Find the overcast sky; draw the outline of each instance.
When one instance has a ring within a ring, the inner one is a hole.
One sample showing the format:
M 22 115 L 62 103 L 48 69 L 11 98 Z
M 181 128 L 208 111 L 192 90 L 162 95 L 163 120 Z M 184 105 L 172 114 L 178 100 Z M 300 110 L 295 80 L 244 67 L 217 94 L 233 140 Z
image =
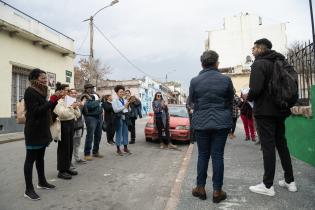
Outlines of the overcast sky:
M 308 0 L 229 0 L 120 0 L 119 3 L 100 12 L 95 18 L 95 23 L 114 44 L 135 64 L 144 71 L 164 81 L 167 72 L 169 80 L 182 81 L 187 90 L 190 79 L 201 70 L 199 59 L 200 55 L 204 49 L 204 42 L 207 36 L 206 31 L 223 28 L 223 17 L 236 15 L 242 12 L 263 16 L 263 24 L 288 22 L 287 29 L 288 45 L 296 40 L 304 41 L 311 38 L 311 20 Z M 89 54 L 89 39 L 88 37 L 78 52 L 80 46 L 88 32 L 88 22 L 81 22 L 101 8 L 111 2 L 110 0 L 5 0 L 4 1 L 74 39 L 76 52 L 83 54 Z M 130 79 L 134 77 L 142 77 L 143 75 L 124 60 L 97 31 L 95 31 L 94 56 L 111 67 L 113 72 L 109 75 L 109 79 Z

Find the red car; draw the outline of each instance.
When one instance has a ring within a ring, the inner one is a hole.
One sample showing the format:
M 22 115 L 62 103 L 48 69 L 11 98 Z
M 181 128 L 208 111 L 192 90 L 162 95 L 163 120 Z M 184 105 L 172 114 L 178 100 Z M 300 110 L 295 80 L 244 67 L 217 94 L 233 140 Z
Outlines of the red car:
M 172 140 L 185 141 L 190 141 L 190 127 L 189 116 L 186 108 L 185 105 L 168 105 L 169 112 L 170 118 L 170 136 Z M 154 115 L 153 113 L 149 113 L 149 118 L 144 129 L 146 141 L 149 141 L 158 139 L 158 132 L 156 127 L 154 123 Z

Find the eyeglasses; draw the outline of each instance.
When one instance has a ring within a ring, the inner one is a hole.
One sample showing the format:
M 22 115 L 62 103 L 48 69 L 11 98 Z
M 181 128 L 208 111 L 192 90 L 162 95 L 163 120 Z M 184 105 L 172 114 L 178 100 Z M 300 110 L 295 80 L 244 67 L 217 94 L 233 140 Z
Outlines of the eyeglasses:
M 161 97 L 163 95 L 157 95 L 157 97 Z

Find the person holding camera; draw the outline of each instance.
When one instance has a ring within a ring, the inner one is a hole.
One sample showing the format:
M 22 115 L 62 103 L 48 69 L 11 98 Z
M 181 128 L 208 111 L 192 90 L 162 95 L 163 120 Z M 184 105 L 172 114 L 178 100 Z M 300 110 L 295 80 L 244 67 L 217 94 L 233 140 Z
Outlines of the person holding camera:
M 117 85 L 114 89 L 118 97 L 118 98 L 114 99 L 112 103 L 113 109 L 115 113 L 115 122 L 116 138 L 117 154 L 121 156 L 123 155 L 122 151 L 120 149 L 121 144 L 125 146 L 124 147 L 123 151 L 128 154 L 132 154 L 128 148 L 128 124 L 129 118 L 128 114 L 131 101 L 123 98 L 125 97 L 125 87 L 121 85 Z
M 139 115 L 139 118 L 142 118 L 141 107 L 141 101 L 137 98 L 136 97 L 131 95 L 131 91 L 130 90 L 126 90 L 125 92 L 127 101 L 130 101 L 130 110 L 129 114 L 130 120 L 130 124 L 128 127 L 129 132 L 130 130 L 131 135 L 131 139 L 129 143 L 130 144 L 135 144 L 136 134 L 136 128 L 135 123 Z
M 79 98 L 81 98 L 81 101 L 85 100 L 85 103 L 83 107 L 82 112 L 84 116 L 86 127 L 86 135 L 84 151 L 84 158 L 86 161 L 90 161 L 94 158 L 92 157 L 100 158 L 104 158 L 102 157 L 104 156 L 99 153 L 99 147 L 102 135 L 102 125 L 103 121 L 102 117 L 103 111 L 101 104 L 101 101 L 99 96 L 94 90 L 94 85 L 88 83 L 84 85 L 84 90 L 85 88 L 83 95 Z M 91 155 L 91 148 L 92 150 L 93 157 Z M 93 144 L 93 150 L 92 147 L 92 142 Z
M 54 110 L 54 112 L 58 117 L 61 123 L 61 139 L 58 143 L 57 154 L 57 168 L 59 172 L 58 174 L 58 178 L 65 179 L 71 179 L 73 176 L 78 174 L 78 172 L 70 168 L 71 164 L 73 149 L 74 126 L 75 120 L 81 116 L 81 113 L 79 107 L 79 103 L 70 101 L 70 96 L 68 96 L 69 92 L 69 88 L 68 84 L 62 84 L 58 82 L 56 84 L 56 91 L 60 91 L 62 96 L 58 101 L 58 103 Z
M 30 73 L 28 78 L 31 85 L 25 90 L 24 96 L 24 100 L 26 113 L 25 118 L 26 118 L 24 130 L 26 151 L 26 155 L 24 165 L 24 174 L 26 186 L 24 197 L 33 200 L 40 200 L 40 196 L 35 192 L 32 180 L 33 165 L 36 164 L 36 166 L 38 177 L 38 182 L 37 189 L 53 189 L 56 187 L 48 182 L 45 176 L 44 163 L 44 158 L 46 149 L 52 140 L 52 136 L 50 131 L 51 117 L 51 110 L 54 109 L 60 96 L 58 91 L 48 99 L 48 95 L 47 76 L 46 72 L 40 69 L 33 69 Z

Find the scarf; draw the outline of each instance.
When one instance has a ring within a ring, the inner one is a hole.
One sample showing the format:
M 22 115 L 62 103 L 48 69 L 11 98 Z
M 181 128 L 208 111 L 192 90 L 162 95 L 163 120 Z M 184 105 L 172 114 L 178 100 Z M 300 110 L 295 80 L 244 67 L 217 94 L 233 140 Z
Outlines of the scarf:
M 46 85 L 41 84 L 41 83 L 36 80 L 31 80 L 30 83 L 32 88 L 38 92 L 40 94 L 46 98 L 48 95 L 48 86 Z

